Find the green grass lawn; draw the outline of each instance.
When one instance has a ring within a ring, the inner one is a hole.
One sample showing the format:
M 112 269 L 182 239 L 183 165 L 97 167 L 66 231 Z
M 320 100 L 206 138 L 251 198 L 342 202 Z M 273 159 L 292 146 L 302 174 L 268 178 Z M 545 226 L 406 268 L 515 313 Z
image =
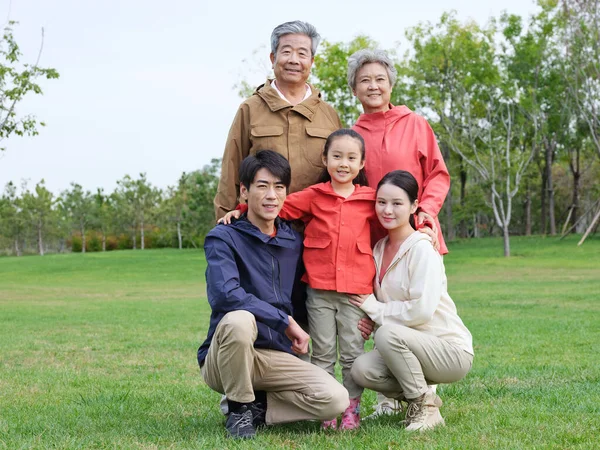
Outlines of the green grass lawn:
M 458 384 L 439 386 L 447 427 L 422 434 L 406 434 L 393 417 L 366 424 L 355 433 L 321 433 L 317 422 L 271 427 L 261 431 L 252 443 L 227 440 L 218 404 L 220 396 L 204 386 L 196 361 L 196 351 L 207 332 L 209 309 L 205 296 L 203 252 L 195 251 L 158 250 L 0 258 L 0 448 L 199 448 L 376 449 L 401 448 L 600 448 L 600 237 L 589 238 L 582 247 L 576 247 L 577 236 L 560 241 L 554 238 L 512 238 L 512 258 L 503 259 L 501 239 L 483 239 L 453 243 L 445 260 L 449 281 L 449 291 L 474 338 L 476 356 L 472 372 Z M 369 413 L 376 398 L 372 392 L 365 392 L 363 413 Z

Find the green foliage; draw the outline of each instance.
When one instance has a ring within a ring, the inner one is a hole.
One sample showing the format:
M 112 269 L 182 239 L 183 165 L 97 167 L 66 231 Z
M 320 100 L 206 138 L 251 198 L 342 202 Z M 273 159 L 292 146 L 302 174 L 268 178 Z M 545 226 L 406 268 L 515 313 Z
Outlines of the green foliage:
M 0 38 L 0 143 L 14 134 L 21 136 L 27 135 L 32 136 L 38 134 L 37 127 L 46 125 L 42 122 L 38 122 L 33 115 L 17 116 L 16 107 L 30 91 L 35 94 L 42 94 L 42 89 L 37 82 L 38 78 L 55 79 L 60 76 L 55 69 L 38 67 L 39 56 L 35 64 L 19 63 L 22 55 L 13 35 L 13 26 L 17 23 L 11 20 L 5 27 Z M 6 147 L 0 147 L 1 152 Z

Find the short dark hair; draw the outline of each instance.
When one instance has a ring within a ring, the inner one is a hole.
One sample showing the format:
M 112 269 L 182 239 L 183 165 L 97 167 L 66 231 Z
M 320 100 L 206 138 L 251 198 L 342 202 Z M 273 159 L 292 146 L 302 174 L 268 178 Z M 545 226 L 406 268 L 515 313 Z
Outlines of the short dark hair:
M 326 159 L 331 145 L 337 138 L 345 136 L 352 138 L 358 141 L 361 153 L 361 162 L 365 160 L 365 142 L 361 135 L 357 132 L 351 129 L 345 128 L 341 128 L 331 133 L 326 140 L 323 152 L 323 157 Z M 368 183 L 364 166 L 354 179 L 352 183 L 364 186 L 368 186 Z M 328 182 L 332 180 L 326 166 L 319 177 L 319 182 Z
M 268 170 L 273 176 L 277 178 L 289 189 L 291 181 L 291 169 L 288 161 L 283 155 L 271 150 L 259 150 L 255 155 L 251 155 L 245 158 L 240 165 L 239 174 L 240 183 L 250 190 L 250 186 L 254 180 L 257 172 L 263 168 Z

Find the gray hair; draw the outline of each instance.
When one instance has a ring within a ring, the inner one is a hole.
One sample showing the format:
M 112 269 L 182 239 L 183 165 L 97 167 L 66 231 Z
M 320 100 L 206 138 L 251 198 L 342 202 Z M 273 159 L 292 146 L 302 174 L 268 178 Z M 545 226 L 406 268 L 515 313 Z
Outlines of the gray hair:
M 306 22 L 297 20 L 295 21 L 287 22 L 277 26 L 273 31 L 271 35 L 271 51 L 275 56 L 279 45 L 279 41 L 282 36 L 290 34 L 302 34 L 308 36 L 311 40 L 311 55 L 313 58 L 316 53 L 318 45 L 321 39 L 321 37 L 314 26 Z
M 348 59 L 347 79 L 349 86 L 354 90 L 356 86 L 356 77 L 359 70 L 365 65 L 371 63 L 378 63 L 385 67 L 390 81 L 390 85 L 393 87 L 397 79 L 397 71 L 392 60 L 389 57 L 385 51 L 378 49 L 362 49 L 351 55 Z

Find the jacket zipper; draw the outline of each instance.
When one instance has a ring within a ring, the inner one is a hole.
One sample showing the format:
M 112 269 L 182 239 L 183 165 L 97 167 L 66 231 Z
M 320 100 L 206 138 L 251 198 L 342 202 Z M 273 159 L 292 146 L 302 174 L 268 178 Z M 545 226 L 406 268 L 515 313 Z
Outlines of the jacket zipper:
M 274 258 L 272 255 L 272 285 L 275 296 L 278 304 L 279 302 L 279 298 L 278 298 L 276 289 L 275 284 L 275 267 Z M 269 344 L 272 349 L 272 347 L 273 339 L 270 327 L 267 327 L 269 331 L 269 337 L 270 341 Z

